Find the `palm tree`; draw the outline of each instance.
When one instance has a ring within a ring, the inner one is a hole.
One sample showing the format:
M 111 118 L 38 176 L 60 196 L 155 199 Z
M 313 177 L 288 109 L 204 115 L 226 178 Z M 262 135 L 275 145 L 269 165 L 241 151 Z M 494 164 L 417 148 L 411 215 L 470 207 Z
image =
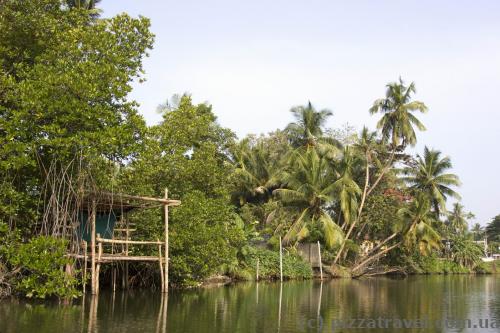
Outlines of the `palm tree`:
M 454 238 L 453 237 L 451 251 L 453 260 L 460 265 L 471 269 L 478 265 L 481 261 L 481 257 L 484 255 L 483 250 L 480 245 L 475 243 L 465 236 L 462 235 Z
M 350 225 L 353 221 L 357 219 L 358 207 L 358 201 L 357 197 L 362 193 L 357 183 L 353 179 L 354 157 L 349 148 L 350 147 L 345 147 L 342 157 L 337 166 L 333 166 L 336 170 L 337 179 L 334 183 L 334 190 L 337 197 L 344 221 L 344 225 Z
M 362 275 L 361 270 L 372 262 L 380 258 L 390 251 L 404 244 L 408 246 L 415 244 L 417 245 L 421 253 L 427 253 L 432 249 L 438 249 L 441 245 L 441 237 L 432 227 L 434 217 L 430 210 L 431 204 L 427 197 L 423 194 L 418 194 L 413 200 L 409 206 L 402 208 L 398 211 L 399 220 L 394 225 L 394 232 L 384 240 L 379 243 L 361 262 L 357 263 L 352 270 L 355 275 Z M 390 241 L 397 238 L 399 235 L 400 240 L 392 245 L 386 246 Z
M 331 248 L 336 244 L 340 244 L 343 238 L 343 233 L 341 229 L 332 219 L 325 209 L 325 203 L 334 201 L 336 197 L 336 192 L 340 186 L 339 183 L 335 183 L 335 175 L 328 159 L 318 153 L 316 149 L 310 148 L 304 151 L 295 150 L 292 154 L 290 163 L 291 167 L 289 172 L 284 172 L 283 177 L 283 182 L 286 188 L 277 189 L 273 192 L 281 201 L 285 207 L 289 207 L 298 212 L 298 217 L 293 223 L 287 232 L 284 238 L 284 243 L 289 244 L 295 241 L 299 241 L 307 236 L 311 227 L 316 223 L 320 224 L 322 228 L 326 245 Z
M 421 194 L 415 199 L 409 207 L 405 207 L 399 210 L 398 212 L 406 226 L 403 230 L 404 242 L 409 248 L 412 245 L 417 245 L 421 254 L 425 255 L 429 255 L 431 250 L 441 248 L 441 236 L 432 226 L 435 221 L 433 214 L 431 212 L 431 206 L 430 202 L 426 196 Z
M 357 142 L 354 146 L 354 151 L 360 156 L 364 163 L 365 169 L 365 181 L 361 197 L 361 201 L 358 207 L 356 218 L 350 226 L 346 234 L 345 239 L 337 253 L 333 264 L 337 263 L 345 247 L 346 242 L 349 238 L 354 229 L 359 221 L 369 189 L 370 171 L 375 161 L 377 161 L 377 153 L 379 145 L 377 141 L 377 132 L 369 132 L 368 128 L 364 127 Z M 349 176 L 352 180 L 352 175 Z
M 260 141 L 253 145 L 251 144 L 249 139 L 243 139 L 236 147 L 234 154 L 236 167 L 234 174 L 236 186 L 234 193 L 237 197 L 241 205 L 250 200 L 265 201 L 271 196 L 273 189 L 278 188 L 279 176 L 277 161 L 270 158 L 270 150 L 265 146 L 264 142 Z
M 494 241 L 500 241 L 500 215 L 497 215 L 486 227 L 485 231 L 487 236 L 489 240 Z
M 452 167 L 451 160 L 447 157 L 441 157 L 441 152 L 434 150 L 430 150 L 427 146 L 424 149 L 424 157 L 417 155 L 417 162 L 415 167 L 407 167 L 402 171 L 406 175 L 403 179 L 410 184 L 412 189 L 425 193 L 433 205 L 434 211 L 438 218 L 442 211 L 446 211 L 446 201 L 449 196 L 460 199 L 460 195 L 451 188 L 451 187 L 460 185 L 459 177 L 451 173 L 445 173 Z
M 376 100 L 370 109 L 370 113 L 374 114 L 379 112 L 383 114 L 377 125 L 378 128 L 381 129 L 384 139 L 391 141 L 393 149 L 401 145 L 405 146 L 409 144 L 413 146 L 417 143 L 414 125 L 421 131 L 425 130 L 425 126 L 412 114 L 416 111 L 424 113 L 428 110 L 423 102 L 411 100 L 412 94 L 416 92 L 415 84 L 412 82 L 409 86 L 405 86 L 400 77 L 399 82 L 388 84 L 385 98 Z
M 476 241 L 481 239 L 483 235 L 484 231 L 483 227 L 478 223 L 475 223 L 473 227 L 471 228 L 471 232 L 472 232 L 474 236 L 474 240 L 476 240 Z
M 95 19 L 99 17 L 101 10 L 96 8 L 96 5 L 102 0 L 66 0 L 66 4 L 68 8 L 72 9 L 73 8 L 79 9 L 83 9 L 88 11 L 91 17 Z
M 407 87 L 400 77 L 399 82 L 388 83 L 385 98 L 377 99 L 369 110 L 370 114 L 381 113 L 382 117 L 377 124 L 377 128 L 381 130 L 383 140 L 390 142 L 391 153 L 384 166 L 381 170 L 377 178 L 370 188 L 367 193 L 370 194 L 375 188 L 392 165 L 393 164 L 396 151 L 404 149 L 409 143 L 413 147 L 417 141 L 414 126 L 424 132 L 425 127 L 412 112 L 418 111 L 424 114 L 427 110 L 427 106 L 421 101 L 411 101 L 412 93 L 416 92 L 415 84 L 413 82 Z
M 470 213 L 466 213 L 464 210 L 464 206 L 457 202 L 458 203 L 454 203 L 453 208 L 448 217 L 447 222 L 448 227 L 449 227 L 453 233 L 464 235 L 468 228 L 468 220 L 474 217 L 474 214 Z
M 295 118 L 295 122 L 290 123 L 285 130 L 289 137 L 292 147 L 306 149 L 310 147 L 314 147 L 319 150 L 322 155 L 329 155 L 329 157 L 333 157 L 338 154 L 342 145 L 336 139 L 324 135 L 324 127 L 329 117 L 334 114 L 328 109 L 317 111 L 309 101 L 306 106 L 302 106 L 292 107 L 291 112 Z

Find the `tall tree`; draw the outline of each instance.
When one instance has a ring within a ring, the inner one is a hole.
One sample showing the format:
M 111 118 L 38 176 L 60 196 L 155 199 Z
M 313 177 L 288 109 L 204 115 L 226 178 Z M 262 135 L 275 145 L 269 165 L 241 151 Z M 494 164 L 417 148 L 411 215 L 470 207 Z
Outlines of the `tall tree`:
M 479 223 L 475 223 L 473 227 L 471 228 L 471 232 L 474 236 L 474 240 L 480 240 L 482 237 L 483 239 L 484 229 Z
M 238 143 L 234 149 L 234 157 L 236 166 L 233 177 L 235 184 L 235 188 L 233 196 L 236 196 L 241 206 L 248 201 L 260 201 L 264 202 L 268 200 L 279 183 L 279 165 L 276 159 L 271 158 L 271 152 L 266 144 L 263 140 L 259 140 L 255 143 L 251 142 L 250 138 L 246 138 Z
M 333 114 L 330 110 L 325 109 L 317 111 L 309 101 L 305 106 L 292 107 L 291 112 L 295 118 L 295 122 L 290 123 L 285 130 L 289 138 L 291 145 L 295 148 L 306 149 L 310 147 L 314 147 L 323 155 L 327 155 L 331 157 L 338 155 L 342 146 L 340 142 L 332 137 L 325 135 L 325 126 L 327 121 Z
M 96 9 L 96 5 L 102 1 L 100 0 L 65 0 L 67 6 L 70 8 L 80 9 L 88 11 L 88 12 L 92 18 L 98 18 L 101 12 L 102 11 L 97 8 Z
M 305 237 L 309 234 L 310 227 L 318 222 L 322 227 L 325 241 L 329 248 L 341 242 L 343 238 L 343 233 L 340 227 L 333 221 L 331 217 L 325 209 L 325 203 L 334 201 L 336 197 L 339 184 L 334 182 L 335 176 L 328 159 L 318 153 L 315 149 L 309 148 L 305 152 L 297 151 L 293 151 L 290 171 L 284 173 L 283 178 L 285 188 L 276 189 L 273 193 L 282 201 L 284 205 L 290 207 L 298 212 L 298 217 L 288 230 L 284 238 L 285 243 L 289 244 Z
M 446 201 L 448 197 L 460 198 L 459 194 L 451 188 L 460 185 L 459 177 L 454 174 L 446 172 L 452 168 L 450 157 L 441 157 L 441 152 L 436 150 L 431 150 L 425 146 L 423 156 L 417 155 L 417 163 L 415 167 L 406 167 L 403 171 L 405 175 L 404 180 L 410 184 L 411 188 L 427 195 L 433 206 L 434 211 L 438 218 L 442 212 L 446 212 Z
M 413 112 L 418 111 L 422 113 L 427 112 L 427 107 L 423 102 L 417 101 L 412 101 L 412 94 L 416 92 L 415 83 L 406 86 L 400 77 L 399 82 L 388 84 L 385 98 L 376 100 L 370 110 L 371 114 L 382 113 L 382 117 L 378 122 L 377 126 L 382 132 L 383 137 L 391 142 L 393 149 L 401 145 L 405 146 L 408 145 L 414 146 L 417 141 L 414 127 L 417 127 L 421 131 L 425 130 L 425 126 L 416 118 Z
M 464 206 L 457 202 L 453 204 L 453 209 L 449 214 L 446 222 L 448 226 L 451 230 L 454 233 L 462 235 L 467 231 L 468 227 L 468 220 L 474 218 L 474 214 L 465 212 L 464 210 Z
M 399 219 L 394 225 L 394 232 L 376 246 L 365 258 L 361 258 L 354 266 L 352 270 L 355 275 L 362 275 L 368 265 L 378 259 L 379 259 L 392 250 L 399 247 L 404 244 L 410 245 L 415 243 L 421 252 L 425 254 L 431 249 L 440 247 L 440 237 L 433 227 L 434 216 L 431 211 L 431 204 L 428 198 L 423 194 L 418 194 L 407 207 L 403 207 L 398 211 Z M 391 244 L 392 240 L 400 239 L 399 240 Z
M 497 215 L 497 216 L 493 218 L 491 222 L 487 224 L 485 231 L 487 236 L 490 241 L 496 241 L 500 242 L 500 215 Z
M 382 117 L 377 124 L 377 128 L 381 131 L 383 139 L 389 143 L 391 153 L 385 164 L 380 170 L 378 175 L 368 191 L 368 195 L 373 191 L 393 164 L 397 152 L 403 150 L 408 144 L 414 146 L 417 141 L 414 126 L 423 132 L 426 128 L 413 113 L 417 111 L 423 113 L 427 112 L 427 107 L 422 101 L 412 101 L 412 94 L 416 92 L 415 84 L 413 82 L 407 87 L 400 77 L 399 82 L 388 83 L 385 98 L 377 99 L 369 110 L 370 114 L 381 113 Z
M 123 162 L 132 156 L 141 142 L 145 124 L 143 118 L 138 114 L 136 103 L 128 99 L 132 80 L 142 78 L 142 62 L 153 42 L 153 36 L 149 30 L 149 21 L 145 18 L 134 19 L 125 14 L 107 19 L 95 20 L 83 11 L 68 9 L 61 0 L 39 0 L 29 1 L 7 0 L 1 2 L 0 29 L 2 33 L 0 44 L 0 176 L 4 180 L 0 186 L 0 220 L 28 223 L 37 216 L 37 204 L 42 191 L 47 166 L 58 160 L 61 170 L 76 155 L 84 153 L 86 162 L 103 158 L 117 162 Z

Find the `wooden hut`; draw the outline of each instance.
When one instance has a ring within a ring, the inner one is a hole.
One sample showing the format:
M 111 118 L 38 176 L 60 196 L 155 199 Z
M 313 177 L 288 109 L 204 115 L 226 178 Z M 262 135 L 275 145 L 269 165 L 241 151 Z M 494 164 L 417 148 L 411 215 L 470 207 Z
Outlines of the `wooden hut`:
M 168 247 L 168 226 L 169 206 L 179 206 L 181 201 L 169 199 L 166 189 L 164 198 L 158 198 L 130 195 L 118 193 L 100 192 L 86 194 L 81 203 L 78 217 L 80 221 L 77 233 L 82 245 L 77 253 L 70 255 L 83 260 L 83 280 L 87 280 L 87 271 L 90 270 L 91 290 L 92 294 L 97 294 L 99 290 L 99 278 L 100 268 L 102 264 L 121 262 L 125 262 L 128 275 L 128 261 L 158 262 L 160 270 L 162 285 L 162 292 L 168 292 L 168 260 L 169 256 Z M 153 209 L 151 208 L 162 209 L 164 213 L 164 240 L 133 240 L 131 234 L 134 230 L 128 221 L 127 214 L 133 210 L 142 209 Z M 129 255 L 129 245 L 157 246 L 159 256 L 145 256 Z M 122 250 L 105 252 L 105 245 L 119 245 Z M 87 268 L 90 262 L 90 269 Z

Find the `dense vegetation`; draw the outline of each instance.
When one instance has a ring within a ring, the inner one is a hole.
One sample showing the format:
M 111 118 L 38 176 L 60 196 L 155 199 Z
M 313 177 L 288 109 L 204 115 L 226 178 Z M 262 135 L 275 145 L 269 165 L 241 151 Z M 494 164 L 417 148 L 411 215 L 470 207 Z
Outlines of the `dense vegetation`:
M 459 178 L 451 172 L 451 160 L 439 151 L 425 148 L 422 155 L 412 156 L 406 150 L 417 143 L 418 132 L 426 129 L 418 117 L 428 109 L 424 103 L 414 99 L 415 85 L 398 81 L 387 85 L 385 96 L 375 101 L 368 112 L 380 118 L 375 131 L 364 127 L 360 132 L 327 128 L 326 124 L 332 113 L 328 110 L 316 110 L 311 103 L 291 108 L 294 123 L 266 135 L 250 135 L 239 140 L 231 130 L 220 126 L 210 105 L 193 103 L 189 95 L 177 96 L 159 107 L 163 117 L 161 123 L 148 127 L 137 110 L 137 104 L 127 98 L 133 80 L 143 80 L 142 61 L 154 43 L 147 18 L 132 18 L 125 14 L 108 19 L 100 18 L 94 2 L 50 0 L 23 1 L 8 0 L 0 2 L 0 261 L 0 288 L 5 294 L 14 291 L 33 297 L 72 297 L 78 295 L 78 281 L 62 271 L 62 266 L 71 266 L 75 263 L 62 255 L 68 243 L 59 239 L 50 221 L 58 216 L 51 205 L 55 188 L 96 188 L 143 195 L 162 196 L 165 188 L 169 189 L 170 196 L 182 200 L 182 206 L 173 210 L 171 221 L 171 282 L 176 285 L 193 285 L 214 274 L 223 274 L 242 279 L 253 279 L 258 258 L 262 278 L 275 278 L 278 274 L 276 249 L 281 236 L 286 247 L 284 274 L 291 279 L 312 277 L 312 271 L 295 252 L 298 242 L 321 242 L 323 249 L 324 263 L 358 277 L 381 267 L 398 267 L 408 272 L 469 272 L 481 268 L 482 247 L 473 242 L 482 238 L 484 232 L 478 225 L 468 232 L 468 220 L 473 216 L 457 201 L 448 212 L 450 199 L 458 199 Z M 149 211 L 132 214 L 139 238 L 154 239 L 162 237 L 163 224 L 160 212 Z M 498 215 L 485 230 L 489 240 L 500 243 L 500 219 Z

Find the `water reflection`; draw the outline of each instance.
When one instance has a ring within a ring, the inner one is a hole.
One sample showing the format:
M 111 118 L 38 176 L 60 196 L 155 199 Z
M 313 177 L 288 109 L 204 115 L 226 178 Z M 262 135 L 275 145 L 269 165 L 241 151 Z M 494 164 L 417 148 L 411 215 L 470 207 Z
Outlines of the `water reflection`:
M 102 293 L 97 297 L 88 296 L 73 306 L 27 302 L 16 300 L 0 302 L 0 333 L 15 332 L 122 332 L 126 331 L 161 332 L 175 333 L 180 332 L 332 332 L 332 324 L 341 319 L 372 318 L 426 319 L 432 321 L 449 318 L 460 319 L 471 319 L 476 323 L 480 318 L 492 320 L 500 320 L 500 279 L 496 276 L 419 276 L 401 280 L 382 278 L 363 280 L 347 280 L 271 283 L 265 282 L 240 284 L 232 286 L 182 291 L 173 291 L 167 296 L 157 292 L 133 291 L 125 293 Z M 498 332 L 500 328 L 458 330 L 452 328 L 428 328 L 424 332 Z M 362 332 L 422 332 L 422 329 L 365 329 L 356 330 Z M 335 331 L 357 331 L 339 329 Z

